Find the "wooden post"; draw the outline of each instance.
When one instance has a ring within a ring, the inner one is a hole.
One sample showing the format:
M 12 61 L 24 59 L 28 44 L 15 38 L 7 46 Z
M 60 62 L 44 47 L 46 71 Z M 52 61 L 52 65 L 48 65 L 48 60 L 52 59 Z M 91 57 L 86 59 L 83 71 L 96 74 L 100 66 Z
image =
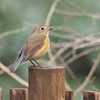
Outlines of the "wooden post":
M 72 91 L 65 91 L 65 100 L 74 100 L 74 92 Z
M 100 92 L 88 91 L 83 91 L 83 96 L 84 100 L 100 100 Z
M 2 100 L 2 88 L 0 86 L 0 100 Z
M 24 89 L 20 88 L 12 88 L 14 89 L 10 89 L 10 100 L 28 100 L 28 90 L 23 88 Z
M 65 100 L 65 68 L 63 67 L 57 66 L 55 67 L 42 67 L 44 68 L 30 67 L 29 70 L 29 91 L 28 89 L 29 100 Z

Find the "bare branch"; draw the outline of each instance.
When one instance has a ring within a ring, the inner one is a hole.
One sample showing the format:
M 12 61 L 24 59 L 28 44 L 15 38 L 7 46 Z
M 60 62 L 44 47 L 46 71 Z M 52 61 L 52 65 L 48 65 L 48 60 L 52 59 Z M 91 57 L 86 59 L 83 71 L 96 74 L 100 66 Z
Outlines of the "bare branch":
M 68 65 L 73 62 L 79 58 L 84 56 L 90 53 L 100 50 L 100 46 L 98 47 L 91 48 L 82 52 L 78 54 L 77 54 L 66 61 L 66 65 L 67 63 Z
M 16 81 L 25 86 L 28 87 L 28 82 L 27 82 L 22 79 L 17 75 L 14 73 L 10 73 L 10 70 L 0 62 L 0 68 L 5 71 L 8 75 L 15 79 Z
M 54 0 L 53 4 L 52 5 L 48 14 L 47 17 L 45 24 L 45 25 L 49 26 L 52 16 L 55 10 L 57 5 L 60 0 Z
M 78 87 L 75 91 L 75 95 L 81 91 L 87 86 L 93 75 L 100 61 L 100 53 L 99 53 L 90 71 L 85 80 L 80 87 Z
M 64 57 L 59 56 L 57 57 L 59 61 L 61 64 L 60 65 L 65 67 L 67 71 L 70 75 L 72 78 L 72 79 L 76 81 L 79 86 L 80 84 L 80 83 L 73 71 L 72 71 L 68 65 L 67 66 L 63 58 Z M 68 87 L 69 87 L 68 83 L 67 82 L 66 86 L 68 85 Z M 57 52 L 55 50 L 52 51 Z M 67 87 L 65 88 L 68 89 Z M 71 89 L 71 88 L 70 87 L 70 89 Z
M 55 10 L 57 5 L 60 0 L 54 0 L 54 1 L 47 16 L 46 20 L 45 25 L 49 26 L 52 16 Z M 52 51 L 50 48 L 48 51 L 48 56 L 49 54 L 50 61 L 52 61 L 51 57 L 53 56 Z M 56 64 L 55 60 L 53 63 Z
M 0 39 L 1 39 L 9 35 L 15 34 L 19 34 L 18 33 L 26 31 L 28 27 L 26 26 L 20 29 L 17 29 L 9 31 L 7 31 L 3 33 L 0 34 Z

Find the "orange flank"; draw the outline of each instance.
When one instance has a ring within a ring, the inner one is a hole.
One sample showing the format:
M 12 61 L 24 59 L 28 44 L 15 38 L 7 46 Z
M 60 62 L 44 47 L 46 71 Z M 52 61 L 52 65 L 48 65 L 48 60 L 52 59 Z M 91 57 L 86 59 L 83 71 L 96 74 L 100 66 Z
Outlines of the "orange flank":
M 50 41 L 48 37 L 47 36 L 42 47 L 38 52 L 33 55 L 33 58 L 38 59 L 45 55 L 45 54 L 47 51 L 50 45 Z

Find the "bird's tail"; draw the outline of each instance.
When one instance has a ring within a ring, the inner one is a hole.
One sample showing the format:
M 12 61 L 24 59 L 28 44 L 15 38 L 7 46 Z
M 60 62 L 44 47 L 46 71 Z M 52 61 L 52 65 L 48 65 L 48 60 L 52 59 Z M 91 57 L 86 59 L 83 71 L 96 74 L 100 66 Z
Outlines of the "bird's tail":
M 10 72 L 14 73 L 19 66 L 22 62 L 24 58 L 24 53 L 23 51 L 21 55 L 16 62 L 14 64 L 10 71 Z

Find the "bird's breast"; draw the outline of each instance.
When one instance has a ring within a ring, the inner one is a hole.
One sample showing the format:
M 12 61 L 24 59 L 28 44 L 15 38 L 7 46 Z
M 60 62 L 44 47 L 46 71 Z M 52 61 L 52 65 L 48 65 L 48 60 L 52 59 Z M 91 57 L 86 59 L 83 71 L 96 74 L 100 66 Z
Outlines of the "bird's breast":
M 50 45 L 50 41 L 48 37 L 44 40 L 44 43 L 42 47 L 31 57 L 36 60 L 42 57 L 43 56 L 44 56 L 48 49 Z

